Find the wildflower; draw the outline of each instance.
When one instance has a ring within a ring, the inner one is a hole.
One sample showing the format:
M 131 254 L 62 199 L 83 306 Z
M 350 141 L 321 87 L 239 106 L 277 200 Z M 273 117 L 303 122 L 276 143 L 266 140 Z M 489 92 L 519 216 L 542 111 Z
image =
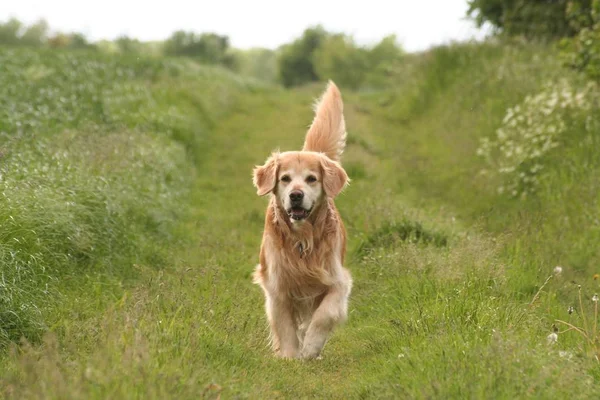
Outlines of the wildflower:
M 563 269 L 561 266 L 556 266 L 554 269 L 554 274 L 556 275 L 560 275 L 562 273 Z
M 597 273 L 593 275 L 593 279 L 596 280 L 598 280 L 600 278 L 600 274 L 597 274 Z
M 594 302 L 598 302 L 599 298 L 597 294 L 594 294 L 592 298 L 593 303 Z
M 568 309 L 568 314 L 570 315 L 574 312 L 574 308 L 573 306 L 569 306 Z
M 573 355 L 571 352 L 565 351 L 559 351 L 559 355 L 561 358 L 572 359 Z
M 492 167 L 495 172 L 505 175 L 507 188 L 501 192 L 515 196 L 533 192 L 539 184 L 539 178 L 540 174 L 538 169 L 532 170 L 529 166 L 528 160 L 540 159 L 554 148 L 558 147 L 560 143 L 559 139 L 562 134 L 567 131 L 570 118 L 565 118 L 574 113 L 579 116 L 588 111 L 594 103 L 593 90 L 574 88 L 567 80 L 557 82 L 552 82 L 546 85 L 543 90 L 536 94 L 527 96 L 522 103 L 506 110 L 505 115 L 493 137 L 481 141 L 477 154 L 485 158 L 487 163 Z
M 554 332 L 553 332 L 547 336 L 547 343 L 550 345 L 554 344 L 557 342 L 558 338 L 558 334 Z

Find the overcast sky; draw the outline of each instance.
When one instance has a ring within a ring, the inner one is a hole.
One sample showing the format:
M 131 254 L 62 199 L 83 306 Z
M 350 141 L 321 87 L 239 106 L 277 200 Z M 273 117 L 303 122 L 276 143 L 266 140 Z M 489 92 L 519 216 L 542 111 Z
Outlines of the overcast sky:
M 167 1 L 133 0 L 0 0 L 0 22 L 14 16 L 28 24 L 44 17 L 55 30 L 82 32 L 92 40 L 113 39 L 121 35 L 127 35 L 145 41 L 166 39 L 173 31 L 181 29 L 205 32 L 211 31 L 229 36 L 232 46 L 242 48 L 260 47 L 275 48 L 299 36 L 305 28 L 311 25 L 322 24 L 327 30 L 352 34 L 360 44 L 370 44 L 389 34 L 396 34 L 399 41 L 408 51 L 417 51 L 451 40 L 463 40 L 475 37 L 481 38 L 484 34 L 476 29 L 473 23 L 465 19 L 467 0 L 304 0 L 299 1 L 271 0 L 171 0 Z

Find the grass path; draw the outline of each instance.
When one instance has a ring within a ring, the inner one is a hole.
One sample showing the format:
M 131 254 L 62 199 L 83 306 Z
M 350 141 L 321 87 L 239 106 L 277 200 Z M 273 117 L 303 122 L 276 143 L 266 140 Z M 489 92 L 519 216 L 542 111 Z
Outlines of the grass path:
M 322 88 L 314 87 L 293 92 L 268 90 L 248 94 L 230 117 L 219 123 L 204 144 L 206 148 L 193 191 L 192 211 L 180 228 L 188 237 L 168 268 L 158 271 L 147 265 L 138 266 L 140 278 L 100 319 L 82 321 L 80 333 L 58 344 L 51 340 L 41 349 L 32 349 L 14 362 L 21 365 L 21 381 L 11 389 L 18 397 L 79 398 L 376 398 L 512 398 L 526 394 L 540 398 L 579 393 L 591 397 L 595 389 L 576 362 L 563 359 L 545 347 L 543 322 L 512 294 L 504 275 L 506 266 L 498 251 L 498 240 L 455 219 L 451 208 L 430 202 L 414 204 L 415 195 L 402 181 L 418 152 L 407 126 L 388 121 L 377 114 L 377 103 L 350 95 L 345 96 L 349 143 L 343 162 L 354 182 L 337 201 L 351 236 L 348 266 L 355 280 L 348 323 L 336 332 L 326 347 L 323 360 L 314 362 L 284 361 L 273 358 L 268 347 L 262 292 L 250 282 L 250 274 L 257 261 L 266 200 L 257 198 L 251 183 L 251 169 L 278 146 L 283 150 L 298 149 L 313 115 L 309 105 Z

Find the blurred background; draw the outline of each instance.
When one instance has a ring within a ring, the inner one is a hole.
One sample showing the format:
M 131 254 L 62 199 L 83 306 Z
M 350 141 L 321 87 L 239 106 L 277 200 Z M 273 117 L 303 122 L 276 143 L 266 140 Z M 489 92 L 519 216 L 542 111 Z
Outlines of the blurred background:
M 204 63 L 222 65 L 240 74 L 292 86 L 316 80 L 330 78 L 354 88 L 375 84 L 377 77 L 392 69 L 403 54 L 423 51 L 433 46 L 458 41 L 481 40 L 493 34 L 523 37 L 540 40 L 580 37 L 573 43 L 581 48 L 572 51 L 573 62 L 580 66 L 597 63 L 595 50 L 589 48 L 586 38 L 594 33 L 595 14 L 593 0 L 568 1 L 496 0 L 459 0 L 414 2 L 404 1 L 392 3 L 380 0 L 362 3 L 304 1 L 301 5 L 288 6 L 272 0 L 260 0 L 250 3 L 231 1 L 217 2 L 209 6 L 181 0 L 162 3 L 110 0 L 100 3 L 85 4 L 69 0 L 42 1 L 25 0 L 0 9 L 0 44 L 19 46 L 83 49 L 112 53 L 130 53 L 155 56 L 180 56 L 193 58 Z
M 56 48 L 87 49 L 112 53 L 131 53 L 155 56 L 185 56 L 207 63 L 223 65 L 238 73 L 289 86 L 329 77 L 357 87 L 374 80 L 375 76 L 392 67 L 403 53 L 422 51 L 434 45 L 483 38 L 490 30 L 487 25 L 480 29 L 472 19 L 467 18 L 468 4 L 462 0 L 389 3 L 379 0 L 367 4 L 338 1 L 306 1 L 292 7 L 272 0 L 261 0 L 250 3 L 233 1 L 216 2 L 210 5 L 180 0 L 167 3 L 111 0 L 105 2 L 85 4 L 68 0 L 46 2 L 27 0 L 0 9 L 0 44 Z

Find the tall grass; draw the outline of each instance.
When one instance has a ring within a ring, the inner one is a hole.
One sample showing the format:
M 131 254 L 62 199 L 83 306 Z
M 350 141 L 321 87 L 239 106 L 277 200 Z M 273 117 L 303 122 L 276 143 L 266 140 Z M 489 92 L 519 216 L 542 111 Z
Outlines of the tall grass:
M 173 223 L 183 216 L 188 188 L 194 176 L 193 160 L 197 159 L 200 139 L 207 134 L 213 121 L 234 104 L 235 92 L 243 88 L 225 73 L 209 69 L 190 72 L 190 67 L 170 61 L 112 57 L 94 53 L 61 52 L 46 50 L 0 49 L 0 135 L 1 141 L 0 178 L 0 257 L 2 268 L 0 283 L 0 348 L 23 337 L 34 341 L 55 322 L 69 315 L 62 307 L 68 292 L 83 294 L 92 290 L 101 298 L 118 296 L 123 282 L 135 274 L 133 265 L 148 263 L 158 268 L 168 263 L 167 244 L 180 239 L 173 236 Z M 187 86 L 186 97 L 178 96 L 184 81 Z M 186 115 L 192 109 L 193 117 Z

